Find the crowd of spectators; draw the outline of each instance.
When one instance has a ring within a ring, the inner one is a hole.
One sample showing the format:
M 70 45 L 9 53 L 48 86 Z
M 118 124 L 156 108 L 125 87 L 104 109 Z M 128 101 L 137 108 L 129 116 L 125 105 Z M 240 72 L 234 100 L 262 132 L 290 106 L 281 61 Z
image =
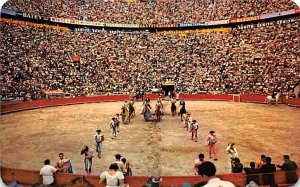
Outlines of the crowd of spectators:
M 107 23 L 119 23 L 142 24 L 161 24 L 192 23 L 205 21 L 220 20 L 232 18 L 248 17 L 268 13 L 283 11 L 297 8 L 297 5 L 291 0 L 151 0 L 144 2 L 137 1 L 111 0 L 56 0 L 30 1 L 30 3 L 26 0 L 10 0 L 2 7 L 5 8 L 40 16 L 51 17 L 74 19 L 80 20 L 97 21 Z
M 176 85 L 176 93 L 200 93 L 204 92 L 215 93 L 269 93 L 273 91 L 286 91 L 300 81 L 299 36 L 299 17 L 295 17 L 293 22 L 287 22 L 276 25 L 242 30 L 236 29 L 226 32 L 199 33 L 183 35 L 150 33 L 146 34 L 113 34 L 109 33 L 67 32 L 61 30 L 2 22 L 1 32 L 2 46 L 0 50 L 1 70 L 1 99 L 6 100 L 10 98 L 37 99 L 45 97 L 42 90 L 61 90 L 66 93 L 78 95 L 120 94 L 135 93 L 139 88 L 149 92 L 154 88 L 158 88 L 167 80 L 172 80 Z M 73 63 L 70 57 L 74 55 L 80 55 L 80 63 Z

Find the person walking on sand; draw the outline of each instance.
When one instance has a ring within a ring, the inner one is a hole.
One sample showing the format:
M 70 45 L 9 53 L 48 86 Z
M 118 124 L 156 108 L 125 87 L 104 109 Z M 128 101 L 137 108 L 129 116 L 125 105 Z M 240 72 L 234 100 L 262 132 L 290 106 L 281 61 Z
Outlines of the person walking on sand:
M 94 137 L 94 143 L 96 147 L 96 150 L 98 158 L 101 158 L 101 155 L 102 143 L 104 140 L 104 135 L 100 133 L 103 132 L 99 129 L 95 131 L 97 132 L 96 133 Z
M 207 140 L 209 152 L 209 157 L 215 159 L 213 160 L 217 161 L 216 148 L 216 144 L 218 141 L 216 135 L 214 135 L 215 131 L 210 131 L 210 133 L 209 131 L 210 135 L 208 135 Z

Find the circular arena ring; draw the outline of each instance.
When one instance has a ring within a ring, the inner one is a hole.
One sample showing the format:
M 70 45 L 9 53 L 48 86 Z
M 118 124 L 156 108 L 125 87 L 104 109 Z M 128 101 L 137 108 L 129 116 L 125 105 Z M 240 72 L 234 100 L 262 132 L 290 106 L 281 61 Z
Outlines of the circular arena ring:
M 44 160 L 49 158 L 53 165 L 58 158 L 58 153 L 62 152 L 73 161 L 77 173 L 84 173 L 83 156 L 79 155 L 81 149 L 85 144 L 94 149 L 93 138 L 97 129 L 101 129 L 105 137 L 102 152 L 102 158 L 94 157 L 92 174 L 97 175 L 106 170 L 118 152 L 133 165 L 133 175 L 193 176 L 193 163 L 199 153 L 205 153 L 205 159 L 213 161 L 217 168 L 217 173 L 228 173 L 226 150 L 227 143 L 235 142 L 242 163 L 248 168 L 250 161 L 257 161 L 262 153 L 271 157 L 274 164 L 282 164 L 282 154 L 288 154 L 296 162 L 300 160 L 300 154 L 298 150 L 300 143 L 299 130 L 300 112 L 299 108 L 291 107 L 280 104 L 276 106 L 272 105 L 238 102 L 233 102 L 235 96 L 230 96 L 229 100 L 225 94 L 223 99 L 218 97 L 212 98 L 208 97 L 207 100 L 225 100 L 229 101 L 212 101 L 198 100 L 195 95 L 185 101 L 187 110 L 200 125 L 197 142 L 191 140 L 191 133 L 186 130 L 179 116 L 171 116 L 171 102 L 163 99 L 164 109 L 164 115 L 161 122 L 145 122 L 141 113 L 143 107 L 141 100 L 135 103 L 136 115 L 128 125 L 120 124 L 120 131 L 113 140 L 109 126 L 110 120 L 116 113 L 120 113 L 123 102 L 127 97 L 119 97 L 110 96 L 101 100 L 107 101 L 120 100 L 112 102 L 101 102 L 95 103 L 90 99 L 79 101 L 75 99 L 60 99 L 36 101 L 31 102 L 32 107 L 20 108 L 16 107 L 20 112 L 9 113 L 1 116 L 1 154 L 2 166 L 7 167 L 39 170 L 42 166 Z M 211 130 L 215 131 L 218 138 L 217 149 L 218 162 L 209 158 L 206 138 Z M 36 108 L 38 109 L 23 111 L 27 108 Z M 67 105 L 56 107 L 47 107 L 55 105 Z M 151 100 L 151 105 L 155 106 L 155 101 Z M 13 106 L 6 106 L 12 111 Z

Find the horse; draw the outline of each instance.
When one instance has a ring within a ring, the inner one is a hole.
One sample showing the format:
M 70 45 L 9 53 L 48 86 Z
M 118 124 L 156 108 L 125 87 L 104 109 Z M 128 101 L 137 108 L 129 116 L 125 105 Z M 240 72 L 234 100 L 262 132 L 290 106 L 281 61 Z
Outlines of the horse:
M 274 98 L 270 95 L 267 96 L 265 101 L 269 106 L 272 102 L 276 102 L 275 103 L 276 106 L 278 104 L 278 100 L 281 94 L 280 92 L 276 94 L 275 98 Z
M 182 119 L 183 114 L 187 113 L 186 108 L 185 110 L 185 105 L 182 105 L 178 114 L 179 115 L 181 116 L 181 121 Z
M 157 105 L 155 111 L 154 115 L 156 116 L 156 120 L 158 123 L 161 119 L 162 112 L 161 111 L 161 105 Z
M 135 117 L 135 109 L 133 105 L 133 104 L 130 103 L 129 106 L 129 118 L 131 119 Z
M 171 108 L 172 116 L 175 116 L 176 114 L 176 103 L 175 105 L 176 100 L 175 102 L 173 101 L 172 100 Z
M 141 98 L 143 102 L 144 98 L 144 94 L 141 92 L 139 92 L 137 93 L 133 96 L 133 98 L 136 102 L 137 101 Z

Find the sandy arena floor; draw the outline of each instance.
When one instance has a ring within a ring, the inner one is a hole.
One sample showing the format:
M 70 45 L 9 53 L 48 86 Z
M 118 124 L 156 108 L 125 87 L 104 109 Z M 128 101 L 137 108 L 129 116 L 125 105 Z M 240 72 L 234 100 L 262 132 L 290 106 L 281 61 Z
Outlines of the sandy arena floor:
M 93 160 L 93 174 L 98 174 L 108 168 L 110 162 L 114 160 L 114 154 L 119 153 L 133 163 L 133 175 L 193 175 L 193 162 L 199 153 L 204 153 L 208 161 L 208 154 L 207 145 L 205 140 L 210 130 L 215 130 L 219 141 L 217 145 L 218 161 L 214 161 L 217 167 L 217 173 L 225 173 L 227 162 L 225 148 L 229 142 L 235 142 L 241 160 L 244 166 L 248 166 L 250 161 L 258 160 L 262 153 L 272 157 L 274 163 L 282 163 L 282 154 L 289 154 L 291 159 L 299 163 L 300 159 L 300 131 L 299 127 L 300 115 L 300 109 L 286 106 L 287 105 L 271 106 L 260 104 L 205 101 L 186 101 L 187 109 L 200 124 L 197 144 L 191 140 L 191 134 L 185 131 L 179 117 L 172 117 L 170 113 L 170 103 L 164 100 L 165 114 L 161 122 L 157 124 L 149 122 L 145 122 L 140 114 L 142 107 L 141 102 L 136 103 L 137 115 L 129 125 L 121 125 L 121 130 L 116 139 L 111 139 L 111 134 L 108 123 L 113 115 L 119 112 L 123 102 L 109 102 L 53 107 L 2 115 L 0 121 L 1 158 L 2 166 L 39 170 L 43 165 L 43 161 L 49 157 L 53 165 L 61 151 L 72 160 L 78 173 L 83 173 L 83 158 L 80 154 L 81 148 L 85 145 L 91 146 L 94 150 L 93 139 L 96 129 L 100 128 L 104 133 L 106 139 L 103 146 L 103 157 L 99 160 L 96 156 Z

